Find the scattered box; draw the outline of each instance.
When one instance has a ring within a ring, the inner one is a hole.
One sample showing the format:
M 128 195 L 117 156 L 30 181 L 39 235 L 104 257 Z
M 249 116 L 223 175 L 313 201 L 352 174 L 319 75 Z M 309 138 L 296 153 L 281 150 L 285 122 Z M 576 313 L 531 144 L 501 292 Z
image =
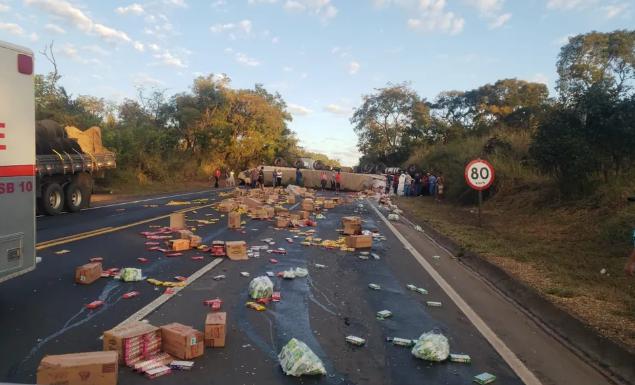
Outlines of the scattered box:
M 99 351 L 97 352 L 91 352 L 57 355 L 49 355 L 44 357 L 41 361 L 37 370 L 37 384 L 47 384 L 51 385 L 55 384 L 74 385 L 116 385 L 118 373 L 118 356 L 116 351 Z
M 245 241 L 228 241 L 225 243 L 226 247 L 226 253 L 228 257 L 232 260 L 247 260 L 247 246 Z
M 221 212 L 227 213 L 235 209 L 236 207 L 236 202 L 232 200 L 228 199 L 224 199 L 219 205 L 218 210 Z
M 244 198 L 243 203 L 244 204 L 248 206 L 250 208 L 254 208 L 261 207 L 262 205 L 262 204 L 259 200 L 252 198 L 246 197 L 248 198 Z
M 324 201 L 324 208 L 327 209 L 331 209 L 335 208 L 335 201 L 329 199 Z
M 264 211 L 265 209 L 267 219 L 273 218 L 275 215 L 275 208 L 271 206 L 264 206 Z
M 93 262 L 77 267 L 75 271 L 75 282 L 82 284 L 90 284 L 94 282 L 100 278 L 102 274 L 102 266 L 101 262 Z
M 296 222 L 301 220 L 301 214 L 297 212 L 292 212 L 289 217 L 292 222 L 295 221 L 297 221 Z
M 312 212 L 314 209 L 314 200 L 310 198 L 307 198 L 303 199 L 301 206 L 303 210 Z
M 201 237 L 197 235 L 191 235 L 189 239 L 190 244 L 190 248 L 196 248 L 202 245 L 202 237 Z
M 160 349 L 160 334 L 158 328 L 150 324 L 137 321 L 133 321 L 105 332 L 103 333 L 103 351 L 117 351 L 120 363 L 124 363 L 127 361 L 131 363 L 139 357 L 139 362 L 145 353 L 146 356 L 150 356 L 155 348 L 157 353 Z
M 301 211 L 301 219 L 306 220 L 310 218 L 310 216 L 311 212 L 307 211 Z
M 203 333 L 188 326 L 177 323 L 172 323 L 167 325 L 161 326 L 162 348 L 163 351 L 175 357 L 185 360 L 189 360 L 203 355 L 204 351 L 204 337 Z
M 346 239 L 347 245 L 348 247 L 357 249 L 366 248 L 372 248 L 372 235 L 349 235 Z
M 178 230 L 177 233 L 179 234 L 179 238 L 182 239 L 190 239 L 190 237 L 194 235 L 191 230 L 182 229 L 184 230 Z
M 174 213 L 170 215 L 170 228 L 178 230 L 186 228 L 185 215 L 184 213 Z
M 290 219 L 288 217 L 278 216 L 280 217 L 276 217 L 276 227 L 279 228 L 286 228 L 288 227 L 290 223 Z
M 241 227 L 241 217 L 240 213 L 236 211 L 233 211 L 228 213 L 228 228 L 233 229 L 237 229 Z
M 281 206 L 276 206 L 275 208 L 274 206 L 274 211 L 275 215 L 280 216 L 287 216 L 289 215 L 289 211 L 288 209 Z
M 214 348 L 219 347 L 225 347 L 226 331 L 226 312 L 213 312 L 207 314 L 204 332 L 205 346 Z
M 173 240 L 169 240 L 169 246 L 172 251 L 182 251 L 189 250 L 190 248 L 190 240 L 188 239 L 175 239 Z
M 296 196 L 294 194 L 290 194 L 287 198 L 287 203 L 290 204 L 295 204 L 296 202 Z
M 354 216 L 347 217 L 342 217 L 343 230 L 344 235 L 356 235 L 361 234 L 362 229 L 361 224 L 361 218 Z

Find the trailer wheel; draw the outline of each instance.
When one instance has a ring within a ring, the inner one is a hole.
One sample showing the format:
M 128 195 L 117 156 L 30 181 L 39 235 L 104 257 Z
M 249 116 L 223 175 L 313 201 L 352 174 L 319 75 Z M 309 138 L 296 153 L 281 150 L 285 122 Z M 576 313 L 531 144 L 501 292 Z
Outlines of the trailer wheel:
M 65 207 L 68 212 L 78 212 L 84 205 L 84 201 L 85 197 L 83 189 L 75 182 L 71 182 L 66 186 L 65 191 Z
M 62 189 L 60 185 L 56 183 L 51 183 L 43 187 L 42 194 L 39 202 L 42 210 L 45 213 L 52 216 L 60 214 L 64 205 L 64 194 Z

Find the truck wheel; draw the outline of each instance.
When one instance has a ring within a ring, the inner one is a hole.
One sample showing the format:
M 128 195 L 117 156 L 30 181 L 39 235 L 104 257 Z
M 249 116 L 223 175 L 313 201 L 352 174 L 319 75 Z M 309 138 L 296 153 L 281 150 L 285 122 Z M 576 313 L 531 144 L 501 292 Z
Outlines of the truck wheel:
M 68 212 L 78 212 L 83 207 L 84 201 L 84 192 L 77 183 L 71 182 L 66 186 L 65 191 L 65 207 Z
M 45 186 L 42 191 L 42 195 L 40 199 L 40 205 L 43 212 L 51 216 L 60 214 L 64 205 L 64 194 L 62 189 L 60 185 L 56 183 L 52 183 Z

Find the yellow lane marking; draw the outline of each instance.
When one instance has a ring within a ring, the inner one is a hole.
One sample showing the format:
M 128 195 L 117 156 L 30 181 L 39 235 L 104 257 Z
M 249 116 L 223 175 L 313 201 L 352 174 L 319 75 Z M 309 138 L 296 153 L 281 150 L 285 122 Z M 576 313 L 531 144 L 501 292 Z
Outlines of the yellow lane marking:
M 122 230 L 143 224 L 163 219 L 169 218 L 170 214 L 159 216 L 116 227 L 108 227 L 87 232 L 64 237 L 40 243 L 35 246 L 37 251 L 43 250 L 48 248 L 65 244 L 88 238 L 102 235 Z M 216 203 L 191 208 L 174 211 L 178 213 L 184 213 L 204 208 L 210 207 L 216 204 Z

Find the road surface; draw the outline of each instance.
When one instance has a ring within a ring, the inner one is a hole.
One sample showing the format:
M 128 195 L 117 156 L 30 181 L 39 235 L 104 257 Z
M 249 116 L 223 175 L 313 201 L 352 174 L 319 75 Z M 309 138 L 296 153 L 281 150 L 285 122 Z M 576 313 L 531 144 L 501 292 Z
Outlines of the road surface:
M 365 229 L 377 229 L 386 239 L 374 242 L 373 250 L 381 259 L 362 260 L 357 253 L 302 246 L 298 237 L 290 244 L 284 239 L 298 234 L 273 228 L 273 222 L 247 220 L 244 233 L 227 229 L 225 219 L 209 205 L 219 198 L 216 192 L 203 191 L 186 195 L 112 204 L 75 214 L 38 218 L 39 255 L 43 260 L 33 272 L 0 285 L 0 381 L 34 383 L 36 368 L 43 355 L 101 350 L 101 333 L 115 326 L 163 294 L 146 282 L 126 283 L 104 278 L 87 287 L 73 283 L 74 268 L 95 256 L 104 257 L 104 267 L 140 267 L 146 276 L 169 281 L 176 275 L 189 276 L 213 262 L 212 269 L 143 318 L 155 325 L 178 322 L 202 329 L 207 308 L 202 305 L 202 300 L 221 297 L 228 315 L 227 347 L 207 350 L 191 372 L 178 372 L 152 381 L 158 384 L 234 383 L 239 384 L 310 383 L 347 384 L 470 384 L 474 375 L 485 372 L 497 375 L 497 384 L 541 383 L 546 384 L 603 384 L 609 381 L 566 349 L 441 250 L 434 243 L 403 223 L 392 229 L 371 201 L 361 201 L 331 209 L 315 228 L 322 239 L 336 239 L 341 216 L 354 214 L 363 216 Z M 207 244 L 213 240 L 246 240 L 249 246 L 265 244 L 260 240 L 271 237 L 288 255 L 272 255 L 262 252 L 260 257 L 241 262 L 219 261 L 206 254 L 204 261 L 193 261 L 190 256 L 202 254 L 192 251 L 180 257 L 166 258 L 162 253 L 146 251 L 141 233 L 153 226 L 169 224 L 165 215 L 177 210 L 188 210 L 188 220 L 221 218 L 217 224 L 200 225 L 196 232 Z M 450 341 L 451 352 L 468 354 L 473 358 L 470 365 L 449 362 L 431 363 L 414 358 L 408 349 L 385 342 L 387 337 L 415 338 L 428 330 L 443 333 Z M 275 356 L 292 336 L 305 341 L 326 364 L 327 376 L 297 379 L 283 375 Z M 293 280 L 273 279 L 283 299 L 262 313 L 245 308 L 249 279 L 239 274 L 246 271 L 253 277 L 294 267 L 306 267 L 310 276 Z M 121 367 L 119 374 L 119 384 L 142 384 L 149 380 Z M 345 343 L 347 334 L 366 338 L 366 346 L 358 347 Z M 85 310 L 84 305 L 99 298 L 107 303 L 98 310 Z M 395 316 L 381 321 L 375 318 L 376 311 L 390 309 Z M 407 283 L 428 289 L 428 296 L 406 289 Z M 142 294 L 134 299 L 121 299 L 121 295 L 136 289 Z M 482 326 L 466 315 L 465 305 L 474 310 Z M 453 291 L 468 302 L 459 307 L 456 298 L 448 296 Z M 170 200 L 190 201 L 184 206 L 166 206 Z M 440 301 L 443 307 L 426 307 L 426 301 Z M 381 285 L 379 292 L 367 288 L 370 282 Z M 213 275 L 226 274 L 226 280 L 212 280 Z M 137 257 L 150 258 L 150 263 L 138 263 Z M 451 292 L 439 282 L 438 270 Z M 279 259 L 279 264 L 271 264 L 269 258 Z M 483 332 L 483 324 L 494 336 Z M 425 261 L 433 269 L 424 269 Z

